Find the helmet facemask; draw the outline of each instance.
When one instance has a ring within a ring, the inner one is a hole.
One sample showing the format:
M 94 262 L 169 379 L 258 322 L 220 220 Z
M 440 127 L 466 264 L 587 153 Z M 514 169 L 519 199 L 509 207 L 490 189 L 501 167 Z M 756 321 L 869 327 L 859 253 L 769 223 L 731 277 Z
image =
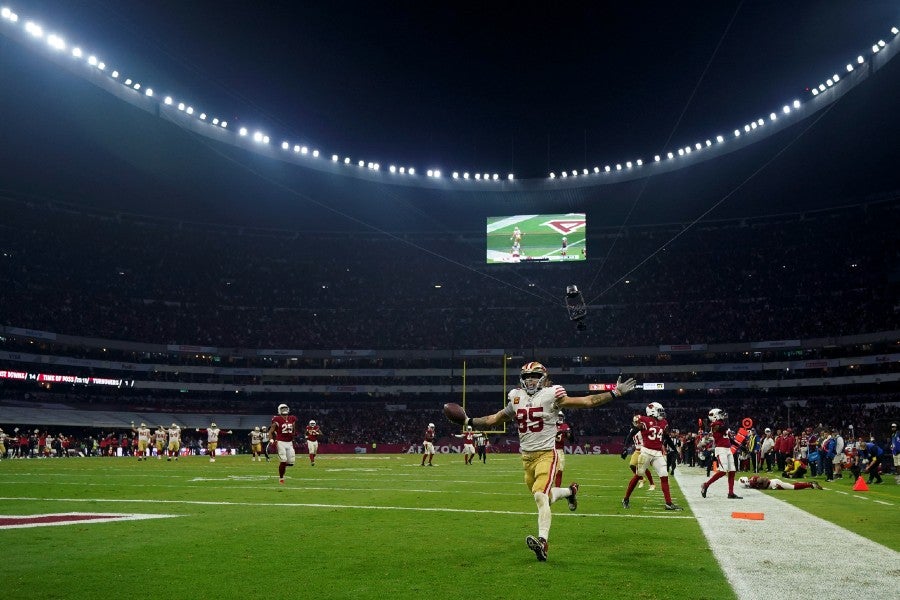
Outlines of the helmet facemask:
M 547 369 L 541 364 L 536 362 L 530 362 L 522 367 L 520 378 L 520 385 L 525 390 L 528 395 L 533 395 L 538 391 L 543 388 L 547 381 L 548 377 Z

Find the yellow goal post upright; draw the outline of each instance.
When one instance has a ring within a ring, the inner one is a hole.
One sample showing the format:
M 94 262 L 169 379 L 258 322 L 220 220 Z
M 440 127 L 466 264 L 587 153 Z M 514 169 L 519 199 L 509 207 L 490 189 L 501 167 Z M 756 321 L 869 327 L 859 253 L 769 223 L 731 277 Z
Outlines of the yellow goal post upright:
M 504 352 L 502 359 L 502 374 L 501 397 L 501 401 L 499 410 L 506 406 L 506 401 L 507 363 L 510 357 Z M 461 405 L 465 411 L 467 408 L 466 402 L 467 382 L 467 362 L 463 359 L 462 368 L 462 398 Z M 489 435 L 505 435 L 507 431 L 506 423 L 502 423 L 502 429 L 490 430 L 483 430 L 482 433 Z M 465 426 L 462 426 L 461 430 L 465 431 Z

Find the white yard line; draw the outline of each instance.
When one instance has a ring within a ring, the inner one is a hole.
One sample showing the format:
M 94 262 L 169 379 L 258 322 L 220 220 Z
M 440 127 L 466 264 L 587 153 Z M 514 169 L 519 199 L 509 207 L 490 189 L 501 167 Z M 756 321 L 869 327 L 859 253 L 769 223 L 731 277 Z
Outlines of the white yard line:
M 846 598 L 894 598 L 900 582 L 900 553 L 815 516 L 779 499 L 774 495 L 834 493 L 827 490 L 786 490 L 769 493 L 743 488 L 736 481 L 735 491 L 743 500 L 727 500 L 727 479 L 723 478 L 711 486 L 706 500 L 700 496 L 700 486 L 706 479 L 704 470 L 680 467 L 676 472 L 676 479 L 684 494 L 684 500 L 696 516 L 710 548 L 740 600 L 770 600 L 774 598 L 814 598 L 818 600 L 842 600 Z M 732 512 L 764 512 L 764 520 L 732 519 Z

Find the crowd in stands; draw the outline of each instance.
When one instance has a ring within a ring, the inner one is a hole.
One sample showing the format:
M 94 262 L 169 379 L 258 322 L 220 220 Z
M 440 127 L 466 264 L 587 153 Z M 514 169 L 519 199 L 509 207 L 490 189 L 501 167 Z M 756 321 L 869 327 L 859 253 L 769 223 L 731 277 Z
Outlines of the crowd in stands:
M 484 265 L 484 240 L 452 234 L 404 234 L 404 239 L 374 234 L 253 235 L 173 223 L 141 223 L 33 207 L 10 211 L 0 226 L 0 324 L 86 337 L 237 348 L 409 348 L 414 349 L 621 346 L 801 339 L 900 329 L 900 315 L 895 308 L 900 265 L 896 243 L 897 201 L 808 214 L 730 222 L 588 231 L 589 261 L 563 264 Z M 587 330 L 578 333 L 568 320 L 562 297 L 567 284 L 579 284 L 588 304 Z

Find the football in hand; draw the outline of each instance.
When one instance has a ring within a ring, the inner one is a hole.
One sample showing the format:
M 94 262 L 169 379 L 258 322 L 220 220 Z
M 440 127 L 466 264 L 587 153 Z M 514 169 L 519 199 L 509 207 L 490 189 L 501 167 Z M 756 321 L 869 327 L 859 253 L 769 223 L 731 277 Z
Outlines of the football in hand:
M 467 417 L 464 409 L 459 404 L 453 403 L 446 403 L 443 407 L 443 412 L 446 418 L 452 422 L 463 425 Z

